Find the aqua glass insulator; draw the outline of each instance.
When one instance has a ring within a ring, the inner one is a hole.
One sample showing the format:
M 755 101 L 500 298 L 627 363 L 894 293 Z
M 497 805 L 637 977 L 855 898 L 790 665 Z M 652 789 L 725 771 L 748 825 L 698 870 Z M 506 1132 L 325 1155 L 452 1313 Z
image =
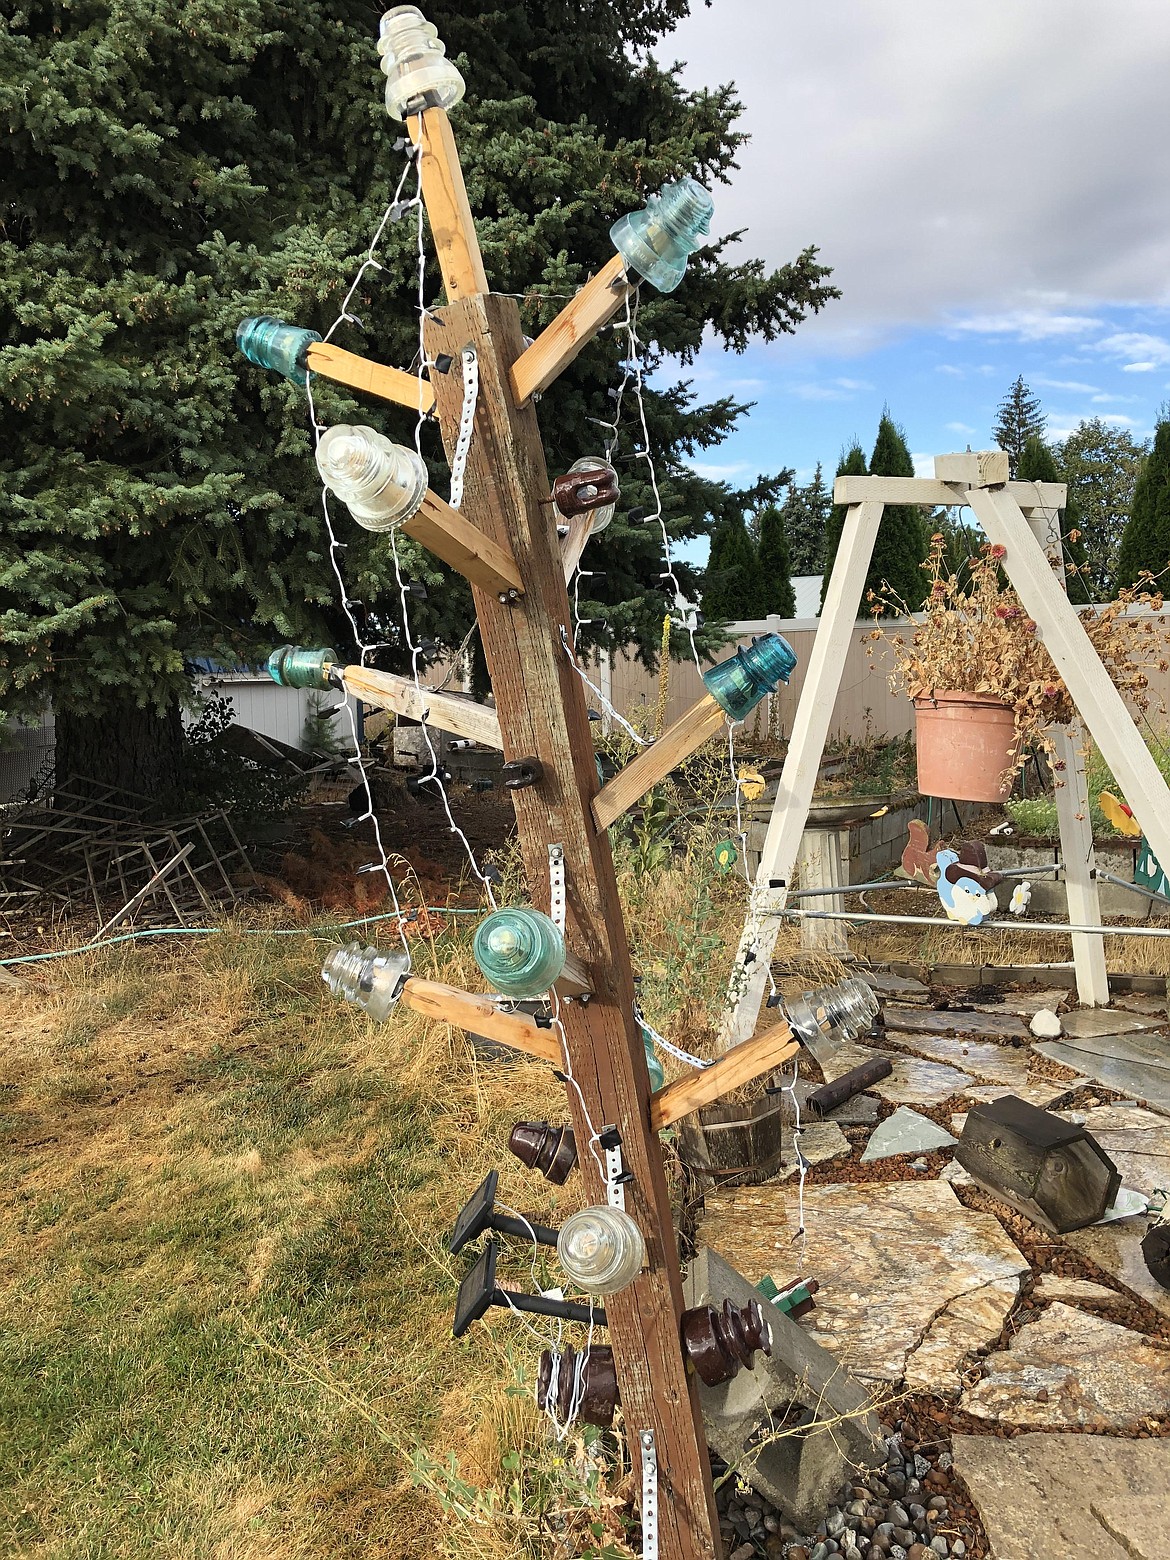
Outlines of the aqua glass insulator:
M 569 1216 L 562 1225 L 557 1239 L 557 1254 L 560 1265 L 573 1284 L 591 1295 L 612 1294 L 628 1286 L 639 1274 L 646 1262 L 645 1244 L 637 1224 L 623 1209 L 609 1206 L 585 1208 Z
M 243 319 L 236 330 L 236 346 L 251 362 L 263 368 L 275 371 L 303 387 L 307 370 L 307 357 L 309 346 L 323 339 L 317 332 L 290 325 L 273 316 L 260 316 Z
M 436 27 L 414 5 L 399 5 L 386 12 L 381 19 L 378 46 L 382 70 L 387 78 L 385 101 L 388 114 L 401 123 L 409 113 L 416 113 L 427 107 L 451 108 L 461 101 L 465 92 L 465 83 L 459 71 L 446 57 L 445 44 L 439 39 Z
M 657 1090 L 663 1087 L 665 1083 L 665 1074 L 650 1032 L 645 1025 L 639 1025 L 644 1045 L 647 1065 L 652 1090 Z
M 620 218 L 610 229 L 610 238 L 630 268 L 665 294 L 675 290 L 683 278 L 688 258 L 702 243 L 708 232 L 714 205 L 711 194 L 693 178 L 685 178 L 665 185 L 659 193 L 651 195 L 643 209 Z
M 377 532 L 388 531 L 408 520 L 419 510 L 428 487 L 427 465 L 416 451 L 396 444 L 372 428 L 364 426 L 337 425 L 326 430 L 317 444 L 316 461 L 323 484 L 347 505 L 353 518 L 366 529 Z
M 328 689 L 331 685 L 331 672 L 339 663 L 339 657 L 333 648 L 307 648 L 299 646 L 285 645 L 273 650 L 266 663 L 268 674 L 279 685 L 293 688 Z
M 374 1022 L 385 1022 L 397 1002 L 410 967 L 409 957 L 405 952 L 391 953 L 354 941 L 345 946 L 333 949 L 327 957 L 322 968 L 322 978 L 332 994 L 343 998 L 361 1007 Z
M 741 721 L 768 695 L 774 692 L 779 682 L 787 682 L 798 658 L 782 635 L 769 634 L 755 639 L 751 646 L 739 649 L 732 658 L 715 666 L 703 674 L 704 685 L 732 720 Z
M 507 907 L 492 912 L 478 926 L 473 941 L 473 955 L 486 980 L 501 994 L 518 998 L 534 998 L 547 992 L 562 972 L 566 958 L 566 947 L 563 935 L 552 920 L 542 912 L 524 907 Z
M 575 460 L 568 470 L 569 476 L 580 471 L 604 469 L 613 475 L 616 481 L 616 472 L 611 463 L 600 457 L 583 457 Z M 593 510 L 591 534 L 596 535 L 605 529 L 613 519 L 616 509 L 616 503 L 612 503 Z

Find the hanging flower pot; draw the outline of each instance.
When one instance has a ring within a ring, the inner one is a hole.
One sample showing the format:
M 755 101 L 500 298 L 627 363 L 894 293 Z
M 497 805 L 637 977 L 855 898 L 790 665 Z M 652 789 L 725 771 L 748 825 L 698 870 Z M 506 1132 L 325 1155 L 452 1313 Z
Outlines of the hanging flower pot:
M 1001 700 L 983 694 L 937 690 L 915 698 L 918 783 L 921 792 L 930 796 L 979 802 L 1000 802 L 1011 793 L 1011 773 L 1016 763 L 1017 739 L 1013 709 Z

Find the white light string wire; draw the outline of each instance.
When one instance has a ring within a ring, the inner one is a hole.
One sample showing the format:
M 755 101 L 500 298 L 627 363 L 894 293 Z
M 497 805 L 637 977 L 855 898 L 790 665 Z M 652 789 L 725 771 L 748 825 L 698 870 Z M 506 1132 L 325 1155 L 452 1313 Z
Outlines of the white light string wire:
M 804 1264 L 807 1241 L 806 1236 L 804 1192 L 806 1178 L 809 1166 L 801 1148 L 800 1140 L 803 1130 L 801 1119 L 800 1103 L 796 1093 L 796 1086 L 799 1076 L 799 1056 L 793 1060 L 793 1073 L 791 1081 L 783 1085 L 782 1092 L 791 1095 L 794 1111 L 793 1142 L 799 1173 L 798 1202 L 798 1229 L 792 1241 L 800 1240 L 800 1262 Z
M 578 661 L 566 627 L 563 623 L 560 627 L 561 642 L 571 666 L 586 687 L 591 690 L 605 712 L 621 726 L 638 747 L 646 747 L 650 745 L 645 739 L 641 737 L 606 697 L 599 687 L 592 682 Z

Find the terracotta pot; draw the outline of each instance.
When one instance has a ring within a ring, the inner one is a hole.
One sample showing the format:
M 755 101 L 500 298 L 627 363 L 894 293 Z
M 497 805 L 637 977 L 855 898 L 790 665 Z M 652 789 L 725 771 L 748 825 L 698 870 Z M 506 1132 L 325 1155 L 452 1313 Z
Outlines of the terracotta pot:
M 1010 783 L 1002 784 L 1003 773 L 1013 765 L 1017 753 L 1013 711 L 1009 706 L 989 696 L 955 691 L 937 691 L 915 699 L 918 784 L 923 795 L 979 802 L 1002 802 L 1010 793 Z

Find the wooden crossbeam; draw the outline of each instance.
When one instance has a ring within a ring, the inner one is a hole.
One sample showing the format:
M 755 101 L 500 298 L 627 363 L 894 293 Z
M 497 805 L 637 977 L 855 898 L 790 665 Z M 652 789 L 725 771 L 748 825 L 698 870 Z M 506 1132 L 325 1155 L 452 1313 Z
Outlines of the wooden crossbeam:
M 650 1124 L 656 1130 L 661 1130 L 694 1111 L 724 1096 L 736 1088 L 780 1067 L 799 1053 L 800 1047 L 787 1023 L 781 1022 L 758 1036 L 735 1047 L 710 1067 L 696 1071 L 657 1090 L 650 1099 Z
M 407 126 L 412 142 L 419 147 L 422 192 L 448 300 L 453 301 L 489 290 L 456 145 L 445 109 L 425 108 L 420 115 L 408 117 Z
M 531 1015 L 502 1011 L 491 997 L 473 994 L 441 983 L 410 977 L 405 982 L 400 999 L 404 1005 L 425 1016 L 506 1044 L 538 1059 L 558 1065 L 563 1062 L 559 1041 L 552 1030 L 539 1028 Z
M 561 539 L 560 548 L 564 569 L 564 575 L 567 586 L 579 564 L 584 549 L 592 533 L 593 525 L 594 511 L 590 510 L 584 514 L 572 517 L 568 523 L 568 533 Z
M 833 488 L 833 504 L 850 505 L 868 502 L 930 506 L 962 506 L 967 504 L 967 487 L 961 482 L 954 483 L 941 481 L 936 478 L 916 478 L 844 476 L 836 478 Z M 1063 483 L 1041 483 L 1012 481 L 1004 489 L 1026 514 L 1032 510 L 1064 508 L 1068 486 Z
M 708 693 L 698 700 L 651 745 L 645 749 L 600 790 L 591 803 L 593 816 L 599 830 L 608 828 L 654 786 L 723 727 L 725 720 L 725 713 L 712 696 Z
M 309 369 L 332 381 L 343 384 L 405 407 L 419 415 L 431 412 L 434 405 L 434 394 L 429 383 L 399 369 L 374 362 L 326 342 L 315 342 L 308 347 L 307 362 Z
M 625 282 L 625 264 L 623 255 L 617 254 L 591 278 L 515 362 L 510 375 L 512 391 L 518 407 L 548 387 L 621 307 L 632 288 Z
M 402 525 L 403 531 L 459 572 L 472 583 L 496 596 L 523 595 L 524 585 L 514 559 L 506 547 L 495 541 L 429 489 L 418 512 Z
M 344 668 L 342 673 L 347 691 L 366 703 L 432 726 L 492 749 L 502 750 L 503 745 L 498 716 L 494 710 L 469 699 L 424 687 L 420 693 L 413 680 L 353 664 Z

